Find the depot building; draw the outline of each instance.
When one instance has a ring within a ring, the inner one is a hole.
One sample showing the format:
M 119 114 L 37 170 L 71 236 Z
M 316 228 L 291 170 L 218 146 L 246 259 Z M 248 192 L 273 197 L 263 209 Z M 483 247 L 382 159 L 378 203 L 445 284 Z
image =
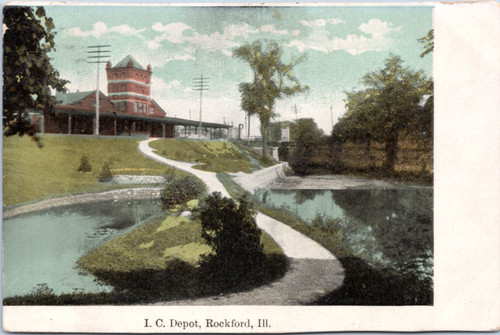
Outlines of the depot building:
M 129 54 L 114 66 L 109 61 L 106 65 L 107 86 L 108 96 L 99 91 L 99 98 L 96 102 L 96 91 L 77 92 L 67 93 L 60 92 L 56 93 L 57 104 L 52 112 L 47 111 L 31 113 L 31 120 L 37 132 L 42 133 L 85 135 L 93 135 L 96 123 L 96 103 L 99 104 L 99 115 L 98 122 L 100 135 L 120 136 L 127 135 L 143 135 L 166 138 L 177 137 L 186 137 L 199 134 L 200 130 L 204 136 L 211 138 L 226 138 L 229 132 L 230 125 L 206 122 L 202 122 L 196 121 L 167 116 L 165 111 L 150 95 L 152 70 L 149 64 L 146 69 Z

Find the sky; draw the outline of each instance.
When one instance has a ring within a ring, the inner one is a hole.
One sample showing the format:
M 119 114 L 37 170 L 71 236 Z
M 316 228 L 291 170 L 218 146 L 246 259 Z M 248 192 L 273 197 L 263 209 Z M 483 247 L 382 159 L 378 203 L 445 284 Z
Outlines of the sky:
M 286 62 L 305 53 L 305 60 L 294 68 L 294 73 L 302 84 L 309 86 L 309 92 L 279 100 L 276 105 L 277 121 L 311 117 L 326 134 L 331 133 L 332 125 L 345 111 L 345 93 L 362 88 L 360 81 L 365 74 L 384 68 L 384 60 L 393 55 L 399 55 L 408 67 L 414 70 L 423 70 L 428 77 L 432 77 L 432 55 L 422 58 L 423 46 L 416 40 L 425 36 L 432 27 L 432 6 L 343 6 L 333 5 L 311 6 L 233 7 L 167 6 L 67 6 L 46 6 L 47 15 L 53 18 L 56 28 L 56 50 L 50 54 L 53 66 L 59 71 L 61 78 L 69 80 L 68 88 L 70 92 L 94 90 L 96 86 L 96 65 L 87 63 L 87 46 L 100 44 L 111 45 L 111 60 L 112 66 L 129 54 L 145 67 L 151 63 L 153 73 L 151 95 L 159 103 L 169 116 L 199 120 L 200 96 L 194 89 L 193 79 L 202 76 L 209 78 L 209 90 L 203 93 L 202 121 L 245 125 L 245 114 L 240 107 L 239 83 L 252 81 L 252 71 L 248 64 L 232 56 L 232 51 L 239 46 L 258 40 L 275 40 L 283 49 L 283 61 Z M 103 63 L 100 67 L 100 90 L 108 94 Z M 251 136 L 260 136 L 258 119 L 252 116 Z

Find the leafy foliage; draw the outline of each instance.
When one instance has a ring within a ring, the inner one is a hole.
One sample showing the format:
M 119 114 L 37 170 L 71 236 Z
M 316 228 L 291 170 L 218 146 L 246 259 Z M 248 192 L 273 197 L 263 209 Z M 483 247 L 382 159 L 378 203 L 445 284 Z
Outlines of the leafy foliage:
M 253 71 L 254 77 L 252 82 L 245 82 L 240 84 L 239 89 L 241 96 L 241 108 L 250 115 L 258 115 L 261 126 L 261 133 L 263 140 L 263 156 L 267 157 L 267 144 L 269 123 L 276 116 L 274 109 L 276 100 L 306 91 L 309 87 L 300 85 L 299 81 L 292 73 L 293 68 L 304 59 L 304 55 L 294 59 L 289 63 L 286 64 L 281 61 L 283 51 L 275 41 L 270 41 L 266 43 L 260 41 L 256 41 L 251 44 L 246 44 L 236 48 L 233 52 L 233 56 L 242 60 L 248 63 Z
M 111 166 L 110 168 L 111 163 L 109 162 L 105 162 L 103 165 L 98 177 L 100 182 L 106 182 L 110 181 L 113 177 L 113 175 L 111 171 Z
M 244 278 L 248 272 L 262 265 L 264 260 L 263 247 L 261 243 L 261 230 L 257 227 L 255 219 L 255 211 L 251 204 L 244 199 L 240 199 L 238 203 L 230 198 L 222 197 L 220 193 L 215 192 L 204 199 L 199 208 L 198 216 L 202 225 L 202 236 L 213 249 L 214 254 L 205 257 L 204 263 L 205 267 L 211 269 L 210 273 L 222 274 L 228 282 L 236 283 L 240 278 Z
M 39 110 L 51 111 L 56 102 L 51 93 L 51 89 L 63 90 L 67 81 L 59 79 L 59 73 L 52 67 L 48 53 L 55 49 L 53 28 L 55 28 L 52 18 L 46 16 L 44 8 L 40 7 L 35 8 L 23 6 L 4 6 L 4 12 L 3 61 L 3 123 L 5 136 L 29 134 L 32 138 L 35 134 L 35 129 L 29 122 L 28 113 L 33 110 Z
M 425 37 L 418 39 L 418 41 L 424 45 L 424 52 L 419 56 L 423 57 L 428 54 L 432 52 L 433 52 L 434 46 L 434 31 L 432 28 Z
M 91 172 L 92 170 L 92 168 L 90 164 L 87 156 L 85 155 L 84 154 L 81 158 L 81 160 L 79 168 L 78 167 L 77 171 L 82 172 Z
M 190 176 L 186 176 L 174 180 L 169 183 L 162 192 L 161 196 L 161 200 L 165 209 L 175 205 L 184 203 L 197 197 L 201 195 L 205 190 L 205 186 L 202 181 L 195 177 Z
M 381 70 L 366 74 L 361 83 L 365 88 L 361 90 L 347 93 L 347 113 L 342 116 L 334 127 L 332 133 L 333 137 L 339 141 L 345 140 L 370 142 L 372 140 L 385 143 L 386 158 L 382 167 L 384 171 L 393 171 L 395 162 L 398 139 L 402 132 L 411 133 L 422 136 L 428 139 L 432 139 L 432 122 L 433 108 L 432 103 L 433 85 L 432 80 L 426 78 L 422 71 L 413 71 L 403 66 L 403 61 L 398 56 L 393 56 L 385 61 L 385 67 Z
M 320 142 L 323 136 L 322 130 L 317 127 L 317 125 L 312 118 L 304 118 L 297 121 L 295 142 L 296 146 L 294 151 L 292 167 L 297 174 L 303 174 L 307 173 L 307 167 L 313 154 L 313 150 Z

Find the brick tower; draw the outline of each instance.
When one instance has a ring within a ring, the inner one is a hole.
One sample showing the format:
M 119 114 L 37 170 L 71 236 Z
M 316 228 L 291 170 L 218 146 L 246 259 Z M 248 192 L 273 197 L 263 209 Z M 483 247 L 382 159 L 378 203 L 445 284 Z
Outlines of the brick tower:
M 106 66 L 106 71 L 108 83 L 108 97 L 115 105 L 116 110 L 120 113 L 141 115 L 148 116 L 161 116 L 160 111 L 150 96 L 151 78 L 152 73 L 150 64 L 145 70 L 131 55 L 128 55 L 113 67 L 109 61 Z

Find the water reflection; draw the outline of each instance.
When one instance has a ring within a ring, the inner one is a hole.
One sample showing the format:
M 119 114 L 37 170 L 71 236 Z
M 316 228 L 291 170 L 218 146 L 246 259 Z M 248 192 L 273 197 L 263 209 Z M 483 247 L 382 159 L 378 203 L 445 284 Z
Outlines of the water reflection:
M 327 190 L 260 190 L 256 195 L 261 201 L 273 207 L 283 208 L 293 213 L 310 224 L 319 225 L 326 230 L 353 255 L 362 259 L 374 267 L 394 269 L 402 273 L 408 272 L 415 273 L 420 276 L 430 278 L 433 272 L 433 217 L 432 204 L 433 194 L 431 188 L 402 188 L 381 190 L 365 189 Z
M 161 206 L 155 200 L 142 200 L 138 201 L 125 201 L 105 202 L 67 206 L 14 217 L 3 222 L 4 256 L 4 278 L 3 297 L 28 294 L 33 288 L 44 287 L 52 290 L 56 294 L 77 292 L 95 292 L 108 291 L 112 288 L 102 286 L 94 282 L 93 277 L 84 275 L 75 268 L 76 261 L 88 251 L 109 239 L 131 229 L 136 225 L 148 221 L 161 212 Z

